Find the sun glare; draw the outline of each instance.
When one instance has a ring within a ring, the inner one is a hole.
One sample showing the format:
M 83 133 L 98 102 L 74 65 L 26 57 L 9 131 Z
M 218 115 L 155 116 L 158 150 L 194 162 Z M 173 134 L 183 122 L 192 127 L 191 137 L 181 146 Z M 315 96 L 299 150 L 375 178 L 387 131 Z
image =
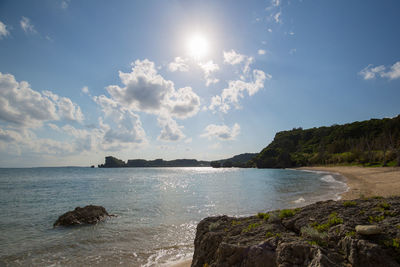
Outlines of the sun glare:
M 188 40 L 187 44 L 187 48 L 189 55 L 195 59 L 200 59 L 205 56 L 208 52 L 209 48 L 209 44 L 207 40 L 204 36 L 200 34 L 198 34 L 191 36 Z

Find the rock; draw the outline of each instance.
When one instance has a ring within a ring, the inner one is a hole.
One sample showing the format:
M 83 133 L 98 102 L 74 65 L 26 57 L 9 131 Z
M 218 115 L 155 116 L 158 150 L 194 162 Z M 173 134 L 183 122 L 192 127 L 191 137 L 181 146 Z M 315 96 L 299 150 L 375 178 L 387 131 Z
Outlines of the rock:
M 92 205 L 88 205 L 83 208 L 77 207 L 73 211 L 69 211 L 59 217 L 53 225 L 55 227 L 60 226 L 67 226 L 85 224 L 95 224 L 101 221 L 110 216 L 104 207 Z
M 379 234 L 383 231 L 382 230 L 379 226 L 375 225 L 357 225 L 355 228 L 355 229 L 358 234 L 365 235 L 374 235 Z
M 285 213 L 285 216 L 277 216 L 283 214 L 278 211 L 269 211 L 269 220 L 264 220 L 265 216 L 256 216 L 236 218 L 225 216 L 205 218 L 198 224 L 195 239 L 195 249 L 192 263 L 192 267 L 215 266 L 266 267 L 270 266 L 285 267 L 293 266 L 322 267 L 339 266 L 368 267 L 377 266 L 400 267 L 400 261 L 399 250 L 397 245 L 400 234 L 400 215 L 400 197 L 392 197 L 388 198 L 373 198 L 356 200 L 356 205 L 346 205 L 344 201 L 326 201 L 313 204 Z M 375 219 L 376 225 L 366 225 Z

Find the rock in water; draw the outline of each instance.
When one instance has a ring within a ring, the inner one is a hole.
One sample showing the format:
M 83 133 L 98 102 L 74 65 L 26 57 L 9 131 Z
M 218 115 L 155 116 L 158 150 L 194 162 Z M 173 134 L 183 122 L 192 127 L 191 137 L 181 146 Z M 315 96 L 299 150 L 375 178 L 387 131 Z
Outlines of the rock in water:
M 61 215 L 53 225 L 54 227 L 59 226 L 67 226 L 85 224 L 95 224 L 101 221 L 110 216 L 104 207 L 92 205 L 88 205 L 83 208 L 79 207 L 76 207 L 75 210 L 66 212 L 65 214 Z
M 382 230 L 379 226 L 375 225 L 357 225 L 355 228 L 355 229 L 358 234 L 365 235 L 374 235 L 379 234 L 383 231 Z

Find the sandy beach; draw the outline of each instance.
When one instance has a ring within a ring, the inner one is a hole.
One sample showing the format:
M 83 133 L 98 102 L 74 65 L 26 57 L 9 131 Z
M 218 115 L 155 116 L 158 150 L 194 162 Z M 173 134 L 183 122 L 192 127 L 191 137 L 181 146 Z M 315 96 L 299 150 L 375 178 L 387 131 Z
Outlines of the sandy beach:
M 341 166 L 327 167 L 303 167 L 298 169 L 325 171 L 342 174 L 347 180 L 346 182 L 350 189 L 342 195 L 342 199 L 354 199 L 362 197 L 379 196 L 385 196 L 383 197 L 398 195 L 400 194 L 400 167 L 380 167 L 372 168 L 353 166 Z

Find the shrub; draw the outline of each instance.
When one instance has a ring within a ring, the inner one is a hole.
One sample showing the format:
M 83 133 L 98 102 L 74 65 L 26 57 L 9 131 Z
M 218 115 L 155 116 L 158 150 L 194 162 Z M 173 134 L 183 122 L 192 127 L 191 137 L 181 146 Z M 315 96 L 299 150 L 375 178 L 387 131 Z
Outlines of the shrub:
M 279 214 L 279 216 L 281 219 L 291 217 L 295 215 L 296 211 L 291 209 L 283 209 L 285 210 L 281 210 Z
M 258 218 L 263 219 L 266 221 L 268 221 L 268 220 L 270 216 L 270 214 L 268 213 L 258 213 L 257 216 Z
M 342 204 L 346 207 L 350 207 L 355 206 L 358 204 L 354 201 L 346 201 Z
M 329 218 L 327 222 L 323 224 L 319 224 L 316 222 L 312 224 L 313 227 L 320 232 L 322 232 L 327 231 L 330 227 L 336 225 L 341 224 L 343 223 L 343 219 L 339 217 L 337 217 L 337 213 L 335 212 L 334 212 L 329 215 Z

